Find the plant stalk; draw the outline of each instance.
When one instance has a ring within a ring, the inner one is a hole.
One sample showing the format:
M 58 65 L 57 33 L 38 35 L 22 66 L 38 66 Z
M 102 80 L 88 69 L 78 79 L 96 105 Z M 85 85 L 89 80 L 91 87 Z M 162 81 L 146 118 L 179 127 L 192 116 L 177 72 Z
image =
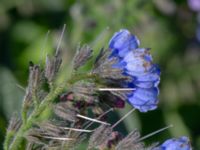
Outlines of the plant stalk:
M 66 86 L 68 86 L 68 88 L 76 82 L 85 79 L 96 79 L 96 75 L 92 74 L 75 74 L 77 75 L 73 75 L 66 83 L 67 84 L 63 84 L 55 88 L 52 87 L 49 93 L 44 99 L 33 111 L 26 120 L 25 117 L 24 119 L 26 113 L 22 113 L 23 120 L 25 120 L 21 126 L 10 144 L 9 143 L 11 140 L 10 136 L 7 135 L 4 146 L 5 150 L 19 150 L 22 143 L 24 139 L 25 133 L 31 128 L 33 124 L 37 119 L 37 118 L 51 103 L 55 98 L 63 92 Z M 11 146 L 8 146 L 9 145 Z

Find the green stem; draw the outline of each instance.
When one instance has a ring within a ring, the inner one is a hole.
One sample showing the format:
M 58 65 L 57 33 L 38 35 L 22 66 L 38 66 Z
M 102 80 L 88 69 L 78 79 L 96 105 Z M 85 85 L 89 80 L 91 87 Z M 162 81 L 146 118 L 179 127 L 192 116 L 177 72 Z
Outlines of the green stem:
M 24 108 L 21 114 L 22 114 L 22 123 L 25 124 L 26 124 L 27 118 L 27 110 L 25 109 Z
M 91 73 L 87 74 L 76 74 L 67 82 L 70 84 L 72 84 L 78 81 L 85 79 L 89 79 L 98 80 L 98 76 L 94 74 L 89 74 Z
M 53 89 L 45 98 L 39 106 L 39 107 L 36 108 L 32 113 L 27 120 L 25 124 L 22 125 L 15 136 L 15 137 L 11 145 L 10 146 L 10 150 L 18 150 L 19 148 L 19 146 L 23 140 L 24 136 L 23 138 L 25 132 L 32 127 L 34 121 L 37 117 L 37 116 L 41 114 L 44 109 L 45 111 L 45 108 L 49 106 L 47 105 L 52 101 L 64 90 L 64 86 L 59 86 L 61 87 L 57 87 L 54 91 Z
M 10 131 L 7 131 L 7 132 L 4 143 L 4 150 L 9 150 L 9 146 L 10 142 L 14 135 L 14 132 Z

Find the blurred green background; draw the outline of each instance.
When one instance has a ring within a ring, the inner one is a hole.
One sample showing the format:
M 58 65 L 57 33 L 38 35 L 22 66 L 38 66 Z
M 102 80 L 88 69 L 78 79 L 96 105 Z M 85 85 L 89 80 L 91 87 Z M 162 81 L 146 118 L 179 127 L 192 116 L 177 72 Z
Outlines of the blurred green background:
M 96 54 L 102 46 L 106 47 L 113 33 L 117 31 L 121 28 L 127 28 L 133 33 L 137 35 L 141 42 L 141 47 L 151 48 L 155 62 L 159 64 L 162 71 L 160 89 L 160 101 L 158 110 L 143 114 L 136 112 L 125 120 L 117 129 L 121 131 L 125 134 L 136 128 L 140 129 L 142 136 L 170 124 L 174 124 L 173 128 L 152 137 L 146 140 L 147 143 L 159 141 L 163 142 L 167 138 L 185 135 L 190 137 L 195 150 L 200 148 L 200 68 L 200 42 L 197 37 L 200 37 L 200 33 L 197 32 L 200 18 L 197 9 L 196 12 L 190 4 L 193 1 L 179 0 L 102 0 L 87 0 L 83 1 L 67 0 L 1 0 L 0 3 L 0 144 L 3 142 L 9 118 L 15 112 L 20 113 L 20 108 L 24 92 L 23 87 L 27 85 L 28 71 L 28 63 L 31 59 L 34 63 L 44 63 L 46 53 L 52 53 L 56 46 L 63 24 L 66 24 L 67 28 L 61 46 L 63 53 L 64 64 L 62 65 L 63 71 L 67 69 L 78 44 L 89 43 L 94 50 Z M 118 114 L 114 114 L 112 121 L 114 122 L 130 108 L 128 105 L 126 110 L 121 110 Z M 48 29 L 50 33 L 45 43 L 45 39 Z M 64 71 L 63 76 L 68 76 L 67 71 Z

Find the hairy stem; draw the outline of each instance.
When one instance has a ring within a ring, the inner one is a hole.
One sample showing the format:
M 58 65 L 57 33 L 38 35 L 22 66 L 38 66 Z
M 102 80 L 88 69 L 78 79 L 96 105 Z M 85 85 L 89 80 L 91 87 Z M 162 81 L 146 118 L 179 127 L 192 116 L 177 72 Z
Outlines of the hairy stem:
M 88 73 L 90 74 L 75 74 L 68 82 L 68 84 L 72 84 L 78 81 L 85 79 L 89 79 L 98 80 L 98 76 L 94 74 Z
M 7 131 L 7 132 L 4 143 L 4 150 L 8 150 L 9 148 L 9 146 L 10 142 L 14 135 L 14 132 L 10 131 Z
M 64 89 L 64 86 L 60 86 L 56 88 L 55 89 L 55 90 L 50 91 L 50 92 L 41 103 L 32 113 L 28 118 L 26 122 L 27 123 L 22 124 L 22 125 L 15 136 L 15 138 L 13 140 L 12 144 L 11 144 L 9 149 L 12 150 L 18 150 L 20 145 L 23 140 L 24 136 L 23 138 L 25 132 L 32 127 L 34 120 L 38 118 L 36 117 L 41 114 L 44 109 L 45 111 L 45 108 L 49 106 L 49 103 L 53 101 Z
M 21 126 L 18 131 L 15 135 L 11 144 L 9 144 L 10 139 L 9 135 L 7 135 L 8 137 L 6 141 L 5 139 L 5 147 L 4 145 L 5 150 L 16 150 L 20 149 L 20 147 L 24 139 L 25 133 L 32 127 L 34 123 L 37 119 L 40 114 L 49 107 L 49 106 L 55 99 L 55 98 L 63 92 L 67 84 L 68 88 L 76 82 L 85 79 L 93 79 L 97 77 L 93 74 L 75 74 L 77 75 L 73 75 L 71 79 L 69 79 L 66 83 L 59 86 L 55 88 L 51 87 L 51 89 L 49 93 L 39 105 L 38 103 L 38 105 L 29 116 L 26 120 L 26 112 L 25 115 L 22 111 L 22 116 L 24 121 L 25 120 Z M 9 147 L 7 146 L 10 145 Z M 7 134 L 9 134 L 8 132 Z

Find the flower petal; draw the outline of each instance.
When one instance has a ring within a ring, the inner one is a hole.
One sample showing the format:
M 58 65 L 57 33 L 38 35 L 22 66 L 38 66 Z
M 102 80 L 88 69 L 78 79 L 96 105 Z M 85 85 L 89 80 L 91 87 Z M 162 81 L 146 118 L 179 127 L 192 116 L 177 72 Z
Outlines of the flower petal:
M 128 100 L 132 106 L 133 106 L 137 109 L 138 109 L 142 112 L 147 112 L 148 110 L 152 110 L 157 108 L 158 99 L 157 96 L 159 92 L 157 88 L 146 89 L 142 88 L 138 88 L 132 93 L 133 94 L 128 96 Z
M 167 140 L 161 145 L 160 146 L 153 149 L 154 150 L 192 150 L 189 139 L 187 137 L 183 136 L 182 137 L 175 139 L 175 138 Z
M 113 52 L 112 56 L 113 55 L 120 57 L 124 57 L 126 54 L 128 52 L 138 47 L 140 43 L 138 39 L 135 35 L 132 35 L 129 31 L 125 29 L 121 29 L 119 32 L 115 33 L 113 37 L 111 39 L 109 43 L 109 47 Z

